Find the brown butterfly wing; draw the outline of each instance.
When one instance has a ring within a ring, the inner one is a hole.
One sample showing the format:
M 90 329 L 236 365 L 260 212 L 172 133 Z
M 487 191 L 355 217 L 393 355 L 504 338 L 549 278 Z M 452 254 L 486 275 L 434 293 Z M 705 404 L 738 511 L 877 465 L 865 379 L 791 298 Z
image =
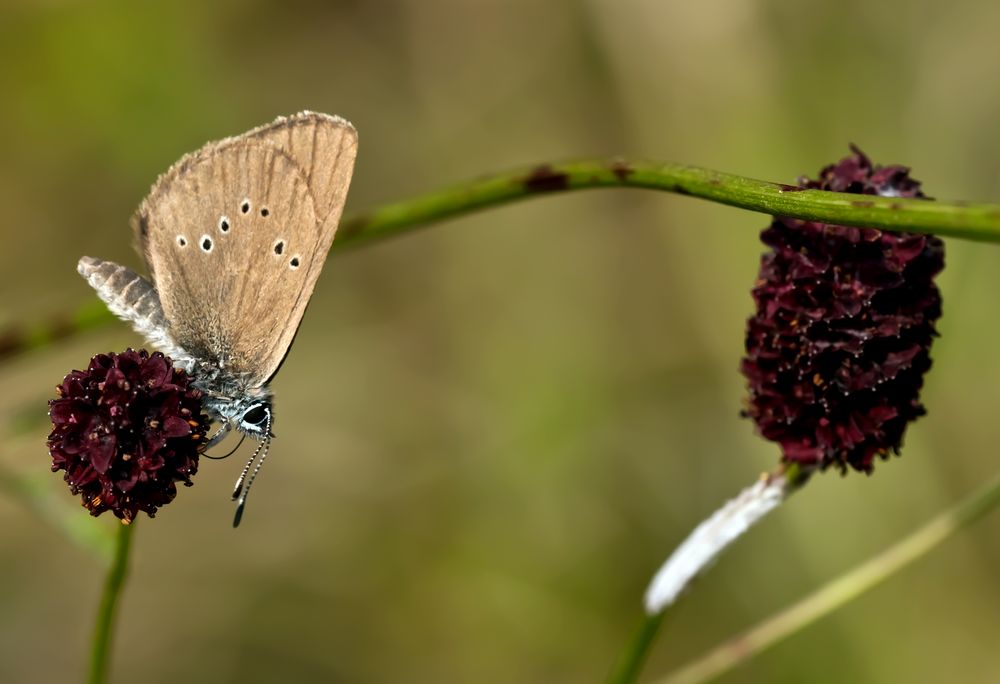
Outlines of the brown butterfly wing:
M 348 122 L 324 115 L 304 113 L 208 146 L 182 159 L 159 179 L 133 219 L 137 240 L 149 268 L 174 340 L 187 352 L 220 367 L 252 387 L 262 386 L 275 373 L 292 341 L 325 260 L 341 214 L 356 155 L 357 135 Z
M 338 117 L 310 112 L 304 112 L 294 116 L 280 118 L 271 124 L 250 131 L 246 136 L 274 144 L 291 156 L 304 172 L 314 197 L 318 216 L 323 223 L 333 223 L 329 233 L 331 241 L 342 213 L 353 170 L 357 148 L 357 132 L 350 123 Z

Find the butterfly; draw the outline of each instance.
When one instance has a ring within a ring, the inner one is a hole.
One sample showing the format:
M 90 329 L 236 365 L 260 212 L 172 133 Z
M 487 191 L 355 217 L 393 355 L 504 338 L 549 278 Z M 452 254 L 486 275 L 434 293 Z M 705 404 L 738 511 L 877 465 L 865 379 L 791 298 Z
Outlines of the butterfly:
M 291 346 L 334 237 L 342 212 L 356 159 L 357 135 L 355 128 L 343 118 L 306 111 L 211 144 L 185 156 L 158 178 L 132 218 L 135 243 L 149 270 L 149 280 L 120 264 L 88 257 L 79 260 L 78 270 L 114 314 L 127 321 L 150 343 L 195 377 L 194 385 L 204 392 L 204 409 L 221 425 L 205 445 L 206 450 L 234 430 L 259 442 L 236 483 L 232 497 L 237 503 L 233 526 L 239 525 L 250 488 L 268 453 L 273 434 L 274 415 L 270 385 Z

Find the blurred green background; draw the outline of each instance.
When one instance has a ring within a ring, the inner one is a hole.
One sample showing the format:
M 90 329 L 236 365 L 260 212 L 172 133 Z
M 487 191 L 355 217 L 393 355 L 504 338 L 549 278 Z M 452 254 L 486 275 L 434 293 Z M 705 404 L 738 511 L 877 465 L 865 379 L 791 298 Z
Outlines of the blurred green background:
M 630 190 L 608 190 L 534 199 L 330 258 L 293 350 L 275 383 L 278 439 L 241 529 L 232 531 L 229 493 L 242 459 L 204 463 L 193 487 L 137 531 L 133 571 L 124 599 L 113 672 L 116 682 L 599 682 L 638 621 L 640 597 L 652 572 L 692 526 L 776 461 L 777 452 L 738 417 L 744 389 L 737 370 L 766 217 L 677 196 Z M 126 220 L 160 171 L 201 144 L 306 108 L 340 114 L 355 122 L 362 138 L 348 213 L 508 167 L 549 160 L 617 154 L 685 162 L 776 181 L 813 173 L 857 143 L 877 161 L 909 163 L 932 197 L 1000 201 L 1000 4 L 992 2 L 589 1 L 93 2 L 7 0 L 0 12 L 0 288 L 0 327 L 72 311 L 95 297 L 74 269 L 84 253 L 139 267 Z M 909 431 L 904 457 L 878 465 L 875 476 L 822 476 L 739 545 L 678 606 L 655 649 L 646 676 L 664 673 L 864 560 L 973 489 L 996 471 L 1000 388 L 1000 249 L 951 240 L 944 275 L 945 312 L 924 397 L 930 413 Z M 988 682 L 1000 678 L 1000 519 L 993 515 L 885 585 L 722 679 L 726 682 Z M 79 681 L 103 573 L 99 562 L 14 497 L 0 499 L 0 682 Z M 114 519 L 89 520 L 47 468 L 45 403 L 61 376 L 94 354 L 140 343 L 122 323 L 7 361 L 0 369 L 0 467 L 33 483 L 85 523 L 114 529 Z

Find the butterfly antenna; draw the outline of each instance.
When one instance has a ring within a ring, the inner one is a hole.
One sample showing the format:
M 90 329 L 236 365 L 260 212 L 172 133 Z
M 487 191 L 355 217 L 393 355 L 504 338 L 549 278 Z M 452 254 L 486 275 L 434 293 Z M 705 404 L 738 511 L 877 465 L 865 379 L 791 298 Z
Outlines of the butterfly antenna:
M 251 456 L 248 460 L 235 484 L 232 496 L 232 500 L 237 500 L 243 490 L 245 480 L 250 469 L 259 454 L 264 447 L 266 439 L 261 441 Z
M 262 453 L 247 481 L 245 488 L 242 485 L 242 481 L 245 477 L 248 468 L 253 459 L 246 466 L 238 484 L 235 494 L 239 496 L 239 499 L 233 523 L 234 528 L 239 526 L 244 510 L 247 498 L 252 487 L 252 485 L 264 462 L 268 454 L 271 438 L 270 430 L 271 424 L 270 416 L 269 415 L 265 433 L 268 435 L 261 443 L 257 450 L 263 449 Z M 256 450 L 254 455 L 256 458 Z
M 241 438 L 235 447 L 229 452 L 224 455 L 220 456 L 216 456 L 205 453 L 202 454 L 204 457 L 215 460 L 222 460 L 229 457 L 237 451 L 241 446 L 246 437 L 246 434 L 242 434 Z

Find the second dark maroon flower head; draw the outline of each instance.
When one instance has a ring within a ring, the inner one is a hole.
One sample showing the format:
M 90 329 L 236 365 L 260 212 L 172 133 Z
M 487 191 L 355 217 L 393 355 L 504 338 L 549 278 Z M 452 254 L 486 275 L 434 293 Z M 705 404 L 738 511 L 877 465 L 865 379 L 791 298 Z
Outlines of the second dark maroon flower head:
M 771 250 L 762 256 L 759 278 L 753 292 L 757 312 L 747 322 L 746 354 L 741 367 L 748 382 L 749 398 L 745 414 L 754 420 L 762 436 L 781 445 L 784 460 L 820 467 L 834 466 L 870 472 L 876 458 L 898 453 L 907 424 L 926 412 L 918 399 L 924 376 L 931 364 L 929 353 L 941 307 L 940 293 L 932 280 L 943 267 L 943 242 L 936 236 L 840 226 L 776 217 L 760 237 Z M 875 166 L 859 149 L 852 147 L 853 155 L 823 169 L 818 180 L 800 179 L 800 187 L 863 194 L 902 197 L 925 197 L 905 166 Z

